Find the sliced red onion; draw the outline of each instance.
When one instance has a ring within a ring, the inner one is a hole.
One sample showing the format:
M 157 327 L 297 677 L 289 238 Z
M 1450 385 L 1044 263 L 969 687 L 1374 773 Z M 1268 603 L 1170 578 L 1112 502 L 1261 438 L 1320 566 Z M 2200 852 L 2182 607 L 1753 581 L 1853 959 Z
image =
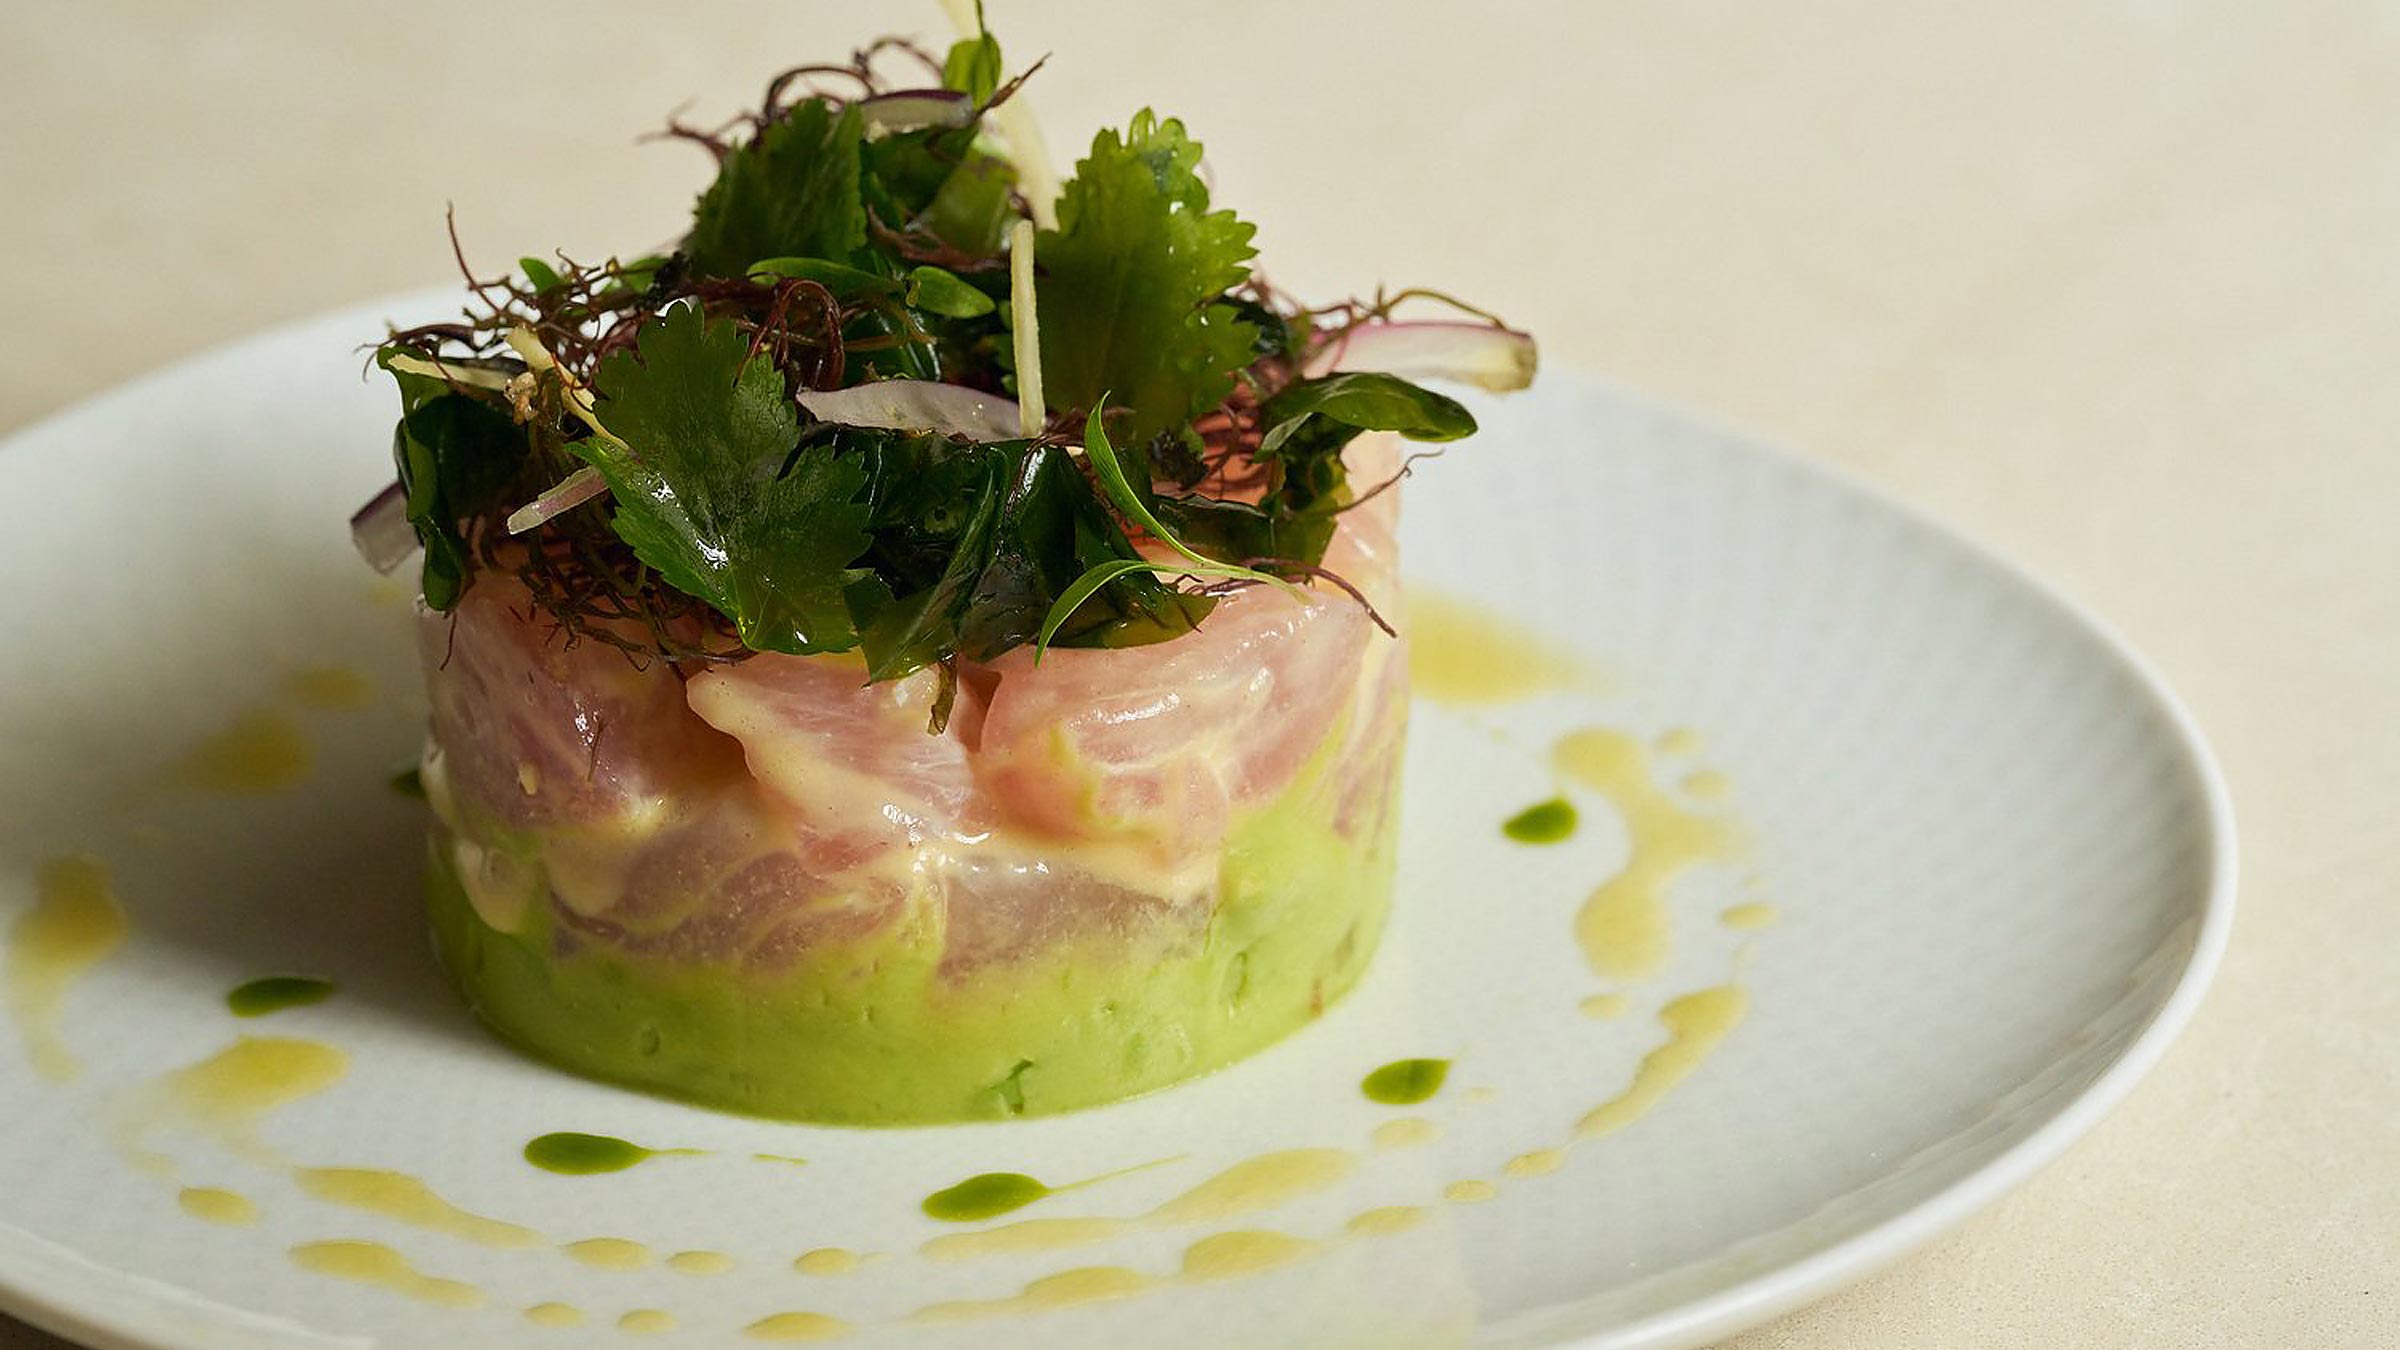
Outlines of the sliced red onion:
M 872 131 L 907 131 L 931 126 L 960 127 L 973 120 L 976 111 L 973 102 L 962 92 L 944 89 L 917 89 L 880 94 L 861 100 L 856 104 L 866 128 Z
M 1338 371 L 1378 371 L 1409 378 L 1447 378 L 1471 383 L 1493 391 L 1524 389 L 1533 381 L 1537 365 L 1537 348 L 1530 334 L 1494 325 L 1453 321 L 1366 323 L 1336 336 L 1311 353 L 1303 367 L 1310 378 Z
M 362 557 L 380 574 L 391 574 L 418 546 L 419 542 L 406 510 L 406 496 L 397 482 L 386 486 L 352 516 L 351 529 L 354 545 Z
M 521 534 L 602 494 L 607 490 L 606 481 L 597 467 L 587 465 L 537 496 L 533 501 L 517 509 L 506 519 L 506 529 L 510 535 Z
M 797 396 L 800 404 L 821 421 L 853 426 L 946 434 L 980 442 L 1011 440 L 1021 436 L 1017 405 L 965 387 L 932 381 L 894 379 L 829 391 L 804 391 Z

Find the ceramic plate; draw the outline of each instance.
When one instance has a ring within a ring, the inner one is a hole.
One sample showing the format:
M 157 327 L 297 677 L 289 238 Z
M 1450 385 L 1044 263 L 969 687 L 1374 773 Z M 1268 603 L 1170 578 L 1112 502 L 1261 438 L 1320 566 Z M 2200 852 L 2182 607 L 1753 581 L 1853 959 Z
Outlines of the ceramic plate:
M 2223 789 L 2185 715 L 2128 651 L 2070 605 L 1938 527 L 1828 473 L 1588 381 L 1552 373 L 1531 394 L 1476 401 L 1483 434 L 1417 474 L 1406 516 L 1407 569 L 1425 598 L 1414 622 L 1422 682 L 1410 739 L 1397 918 L 1366 982 L 1316 1023 L 1246 1063 L 1145 1099 L 1059 1118 L 877 1133 L 729 1117 L 580 1080 L 519 1057 L 479 1030 L 440 981 L 418 913 L 421 806 L 388 786 L 417 743 L 421 710 L 405 605 L 351 554 L 345 519 L 388 475 L 389 390 L 361 379 L 359 346 L 398 305 L 334 315 L 192 361 L 32 429 L 1 452 L 0 926 L 10 937 L 0 1058 L 0 1307 L 102 1347 L 423 1347 L 826 1339 L 879 1346 L 1670 1346 L 1713 1338 L 1857 1277 L 1957 1221 L 2050 1158 L 2126 1093 L 2191 1011 L 2228 931 L 2232 842 Z M 1077 1186 L 980 1225 L 937 1222 L 920 1202 L 967 1175 L 1006 1171 Z M 562 1130 L 684 1150 L 603 1175 L 557 1176 L 526 1163 L 526 1141 Z M 247 1020 L 228 1011 L 229 988 L 274 973 L 330 979 L 330 999 Z M 1439 1092 L 1407 1106 L 1369 1100 L 1369 1071 L 1411 1057 L 1449 1062 Z M 1520 842 L 1503 823 L 1556 798 L 1580 821 L 1563 839 Z

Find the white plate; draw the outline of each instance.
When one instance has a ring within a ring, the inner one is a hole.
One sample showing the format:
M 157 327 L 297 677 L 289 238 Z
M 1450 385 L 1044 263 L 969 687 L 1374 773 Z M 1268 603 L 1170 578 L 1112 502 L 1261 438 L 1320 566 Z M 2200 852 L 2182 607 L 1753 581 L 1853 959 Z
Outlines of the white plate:
M 581 1081 L 517 1057 L 479 1032 L 438 980 L 417 915 L 418 807 L 384 785 L 417 736 L 415 677 L 403 615 L 350 554 L 344 518 L 384 477 L 392 396 L 358 371 L 383 306 L 289 328 L 177 367 L 29 431 L 1 452 L 0 925 L 27 909 L 43 859 L 88 852 L 110 867 L 132 936 L 68 989 L 58 1031 L 82 1074 L 54 1083 L 0 1038 L 0 1307 L 101 1346 L 586 1344 L 635 1308 L 672 1314 L 660 1344 L 722 1344 L 765 1315 L 807 1309 L 855 1325 L 850 1344 L 1679 1346 L 1722 1334 L 1847 1282 L 1953 1224 L 2052 1157 L 2128 1091 L 2191 1011 L 2224 942 L 2231 913 L 2232 829 L 2222 786 L 2183 712 L 2127 650 L 2066 603 L 1939 528 L 1821 470 L 1571 376 L 1477 407 L 1486 431 L 1415 479 L 1406 539 L 1416 580 L 1487 602 L 1611 674 L 1612 685 L 1469 709 L 1420 703 L 1412 735 L 1398 919 L 1364 986 L 1315 1026 L 1233 1070 L 1141 1101 L 1058 1119 L 898 1132 L 819 1130 L 725 1116 Z M 1698 746 L 1649 754 L 1670 799 L 1739 821 L 1748 854 L 1695 866 L 1672 885 L 1673 947 L 1652 979 L 1598 980 L 1569 932 L 1583 899 L 1625 861 L 1626 831 L 1591 793 L 1577 839 L 1542 848 L 1503 839 L 1502 818 L 1554 790 L 1545 748 L 1577 726 L 1698 731 Z M 1342 1151 L 1344 1178 L 1207 1224 L 1146 1223 L 1075 1251 L 935 1261 L 919 1198 L 972 1172 L 1014 1169 L 1061 1182 L 1159 1158 L 1180 1160 L 1046 1201 L 1013 1218 L 1140 1214 L 1245 1158 L 1299 1147 Z M 348 1056 L 342 1081 L 266 1116 L 248 1154 L 171 1125 L 155 1134 L 173 1179 L 133 1166 L 111 1132 L 158 1114 L 156 1080 L 250 1035 L 308 1038 Z M 1661 1045 L 1666 1000 L 1735 982 L 1749 1015 L 1638 1119 L 1574 1148 L 1550 1175 L 1509 1176 L 1509 1159 L 1561 1143 Z M 164 768 L 251 708 L 296 720 L 316 752 L 303 785 L 247 798 L 170 786 Z M 539 1231 L 537 1245 L 496 1249 L 304 1193 L 290 1162 L 405 1171 L 464 1207 Z M 352 1237 L 386 1243 L 422 1271 L 472 1284 L 484 1306 L 456 1309 L 300 1268 L 290 1248 Z M 1119 1300 L 936 1327 L 906 1320 L 929 1303 L 1002 1299 L 1069 1266 L 1161 1277 Z M 559 1178 L 524 1164 L 521 1144 L 555 1129 L 711 1150 L 604 1176 Z M 596 1234 L 731 1256 L 730 1272 L 593 1269 L 556 1248 Z M 241 979 L 284 970 L 330 975 L 342 991 L 324 1004 L 237 1023 L 222 998 Z M 1202 1248 L 1290 1261 L 1240 1279 L 1176 1280 L 1186 1248 L 1225 1229 L 1271 1230 L 1311 1244 Z M 1367 1069 L 1405 1055 L 1453 1059 L 1448 1087 L 1419 1109 L 1376 1106 L 1356 1086 Z M 295 707 L 290 672 L 330 663 L 366 671 L 383 696 L 364 711 Z M 179 1186 L 231 1188 L 261 1209 L 255 1226 L 221 1227 L 180 1212 Z M 1421 1206 L 1421 1224 L 1388 1237 L 1345 1236 L 1348 1219 L 1379 1206 Z M 791 1261 L 817 1247 L 882 1254 L 850 1274 L 802 1274 Z M 1377 1150 L 1371 1132 L 1403 1115 L 1435 1122 L 1438 1141 Z M 582 1334 L 532 1324 L 522 1310 L 552 1300 L 586 1313 Z M 1735 902 L 1771 904 L 1779 922 L 1739 931 L 1715 916 Z M 1724 776 L 1722 800 L 1696 801 L 1670 785 L 1702 767 Z M 1578 1003 L 1613 988 L 1630 1006 L 1602 1019 Z M 1445 1199 L 1458 1182 L 1494 1182 L 1495 1200 Z

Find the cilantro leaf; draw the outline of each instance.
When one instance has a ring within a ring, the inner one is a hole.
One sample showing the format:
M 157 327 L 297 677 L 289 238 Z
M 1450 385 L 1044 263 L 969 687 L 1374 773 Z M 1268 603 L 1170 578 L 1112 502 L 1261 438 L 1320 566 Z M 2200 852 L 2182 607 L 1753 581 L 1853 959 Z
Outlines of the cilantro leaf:
M 766 356 L 747 357 L 747 342 L 733 321 L 710 322 L 689 304 L 674 307 L 639 331 L 635 353 L 614 353 L 599 367 L 597 419 L 609 432 L 570 445 L 606 477 L 615 499 L 614 530 L 668 584 L 708 602 L 732 621 L 751 649 L 801 653 L 849 649 L 858 639 L 844 593 L 858 577 L 850 568 L 868 545 L 864 465 L 824 444 L 801 448 L 798 418 L 782 375 Z
M 693 268 L 703 275 L 740 277 L 758 260 L 771 257 L 847 258 L 866 241 L 866 222 L 860 194 L 862 123 L 854 107 L 836 113 L 826 99 L 809 99 L 798 104 L 750 142 L 728 153 L 714 183 L 699 200 L 685 250 Z
M 1036 248 L 1044 385 L 1054 406 L 1088 410 L 1108 391 L 1132 410 L 1131 437 L 1138 444 L 1222 401 L 1233 388 L 1234 372 L 1250 363 L 1258 334 L 1233 305 L 1217 298 L 1246 278 L 1254 228 L 1230 211 L 1210 211 L 1207 187 L 1195 173 L 1202 147 L 1188 138 L 1180 122 L 1142 111 L 1123 136 L 1103 130 L 1060 195 L 1057 230 L 1041 233 Z

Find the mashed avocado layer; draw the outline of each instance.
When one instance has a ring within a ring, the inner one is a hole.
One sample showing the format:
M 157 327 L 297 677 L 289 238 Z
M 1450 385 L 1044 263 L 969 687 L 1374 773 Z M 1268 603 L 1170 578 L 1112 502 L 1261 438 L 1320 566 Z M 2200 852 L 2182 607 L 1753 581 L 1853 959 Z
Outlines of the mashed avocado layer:
M 1356 838 L 1334 829 L 1335 795 L 1322 755 L 1287 791 L 1239 820 L 1219 861 L 1214 911 L 1201 923 L 1170 920 L 945 972 L 938 922 L 915 918 L 855 942 L 824 946 L 775 971 L 635 954 L 557 934 L 546 906 L 534 906 L 517 932 L 502 933 L 480 918 L 457 878 L 447 829 L 435 826 L 428 876 L 430 911 L 443 959 L 477 1014 L 507 1038 L 564 1068 L 725 1109 L 783 1118 L 856 1125 L 917 1124 L 1062 1112 L 1136 1095 L 1226 1065 L 1311 1021 L 1355 983 L 1377 943 L 1388 908 L 1394 861 L 1392 810 L 1367 810 Z

